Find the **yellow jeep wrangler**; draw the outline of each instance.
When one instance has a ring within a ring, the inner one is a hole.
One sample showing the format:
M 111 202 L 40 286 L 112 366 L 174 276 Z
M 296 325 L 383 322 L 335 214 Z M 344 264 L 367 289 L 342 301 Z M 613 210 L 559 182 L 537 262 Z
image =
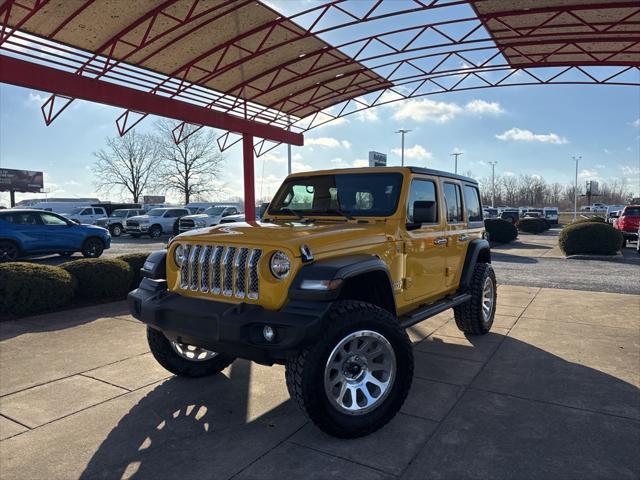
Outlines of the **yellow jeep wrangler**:
M 320 429 L 337 437 L 358 437 L 381 428 L 400 410 L 412 382 L 414 363 L 411 343 L 404 329 L 452 307 L 458 328 L 468 334 L 486 334 L 492 326 L 496 305 L 496 283 L 484 230 L 478 182 L 462 176 L 418 167 L 331 170 L 289 175 L 280 187 L 262 221 L 226 224 L 186 232 L 172 239 L 166 251 L 154 252 L 143 265 L 141 286 L 129 294 L 131 314 L 146 324 L 150 349 L 160 365 L 179 376 L 196 377 L 217 374 L 238 357 L 268 365 L 284 363 L 289 394 Z

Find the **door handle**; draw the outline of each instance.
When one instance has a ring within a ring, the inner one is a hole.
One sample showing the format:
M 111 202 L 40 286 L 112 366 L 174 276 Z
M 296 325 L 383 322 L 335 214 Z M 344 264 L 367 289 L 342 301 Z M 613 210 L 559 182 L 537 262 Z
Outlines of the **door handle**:
M 458 237 L 459 242 L 460 241 L 463 242 L 468 241 L 470 237 L 468 235 L 464 234 L 463 234 Z
M 435 239 L 433 242 L 434 245 L 444 245 L 448 243 L 448 239 L 446 238 L 437 238 L 439 239 Z

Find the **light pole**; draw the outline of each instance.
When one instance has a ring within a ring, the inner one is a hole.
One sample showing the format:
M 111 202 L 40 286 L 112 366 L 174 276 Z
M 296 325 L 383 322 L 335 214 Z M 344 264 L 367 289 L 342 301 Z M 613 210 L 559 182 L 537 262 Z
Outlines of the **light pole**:
M 575 173 L 574 196 L 574 215 L 573 219 L 575 223 L 577 216 L 577 207 L 578 185 L 578 171 L 579 161 L 581 160 L 581 156 L 580 155 L 576 156 L 575 155 L 571 158 L 575 163 Z
M 455 157 L 455 164 L 454 173 L 457 174 L 458 161 L 458 157 L 464 153 L 460 152 L 455 152 L 450 155 Z
M 400 129 L 394 133 L 400 133 L 401 135 L 401 166 L 404 166 L 404 144 L 405 134 L 411 132 L 411 130 L 405 129 Z
M 489 162 L 489 163 L 492 167 L 492 208 L 495 208 L 495 165 L 499 162 L 495 161 Z

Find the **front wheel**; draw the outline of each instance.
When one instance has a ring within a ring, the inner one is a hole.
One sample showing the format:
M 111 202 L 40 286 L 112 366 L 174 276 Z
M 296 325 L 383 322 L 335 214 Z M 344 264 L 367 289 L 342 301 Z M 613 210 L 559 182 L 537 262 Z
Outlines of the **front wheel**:
M 167 339 L 163 333 L 155 329 L 147 327 L 147 339 L 151 352 L 158 363 L 167 370 L 176 375 L 185 377 L 194 378 L 215 375 L 230 365 L 236 358 L 218 353 L 209 350 Z
M 88 238 L 84 243 L 82 249 L 82 253 L 85 258 L 96 258 L 100 257 L 104 250 L 104 245 L 103 241 L 98 238 Z
M 485 334 L 490 331 L 495 315 L 497 296 L 497 288 L 495 274 L 491 264 L 485 263 L 477 263 L 474 269 L 469 290 L 471 297 L 469 301 L 454 308 L 454 313 L 455 321 L 459 329 L 464 332 L 470 334 Z
M 160 237 L 162 233 L 162 230 L 160 226 L 154 225 L 149 229 L 148 233 L 151 238 L 156 239 Z
M 358 301 L 343 301 L 336 303 L 328 315 L 327 323 L 321 337 L 310 346 L 288 360 L 286 366 L 286 382 L 291 397 L 308 417 L 324 432 L 340 438 L 353 438 L 366 435 L 379 429 L 392 419 L 400 409 L 406 398 L 412 381 L 414 363 L 411 343 L 406 333 L 399 325 L 394 315 L 374 305 Z
M 123 229 L 121 225 L 117 224 L 116 224 L 110 227 L 110 229 L 111 235 L 114 237 L 118 237 L 122 235 Z

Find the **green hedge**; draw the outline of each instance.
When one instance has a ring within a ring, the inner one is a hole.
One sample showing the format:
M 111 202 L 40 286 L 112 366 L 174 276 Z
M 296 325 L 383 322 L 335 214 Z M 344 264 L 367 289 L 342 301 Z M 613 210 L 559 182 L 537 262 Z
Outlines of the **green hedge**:
M 549 224 L 546 219 L 538 218 L 521 218 L 517 224 L 517 229 L 524 232 L 538 234 L 536 233 L 541 233 L 549 229 Z
M 71 275 L 63 269 L 58 267 L 18 262 L 0 263 L 0 313 L 7 313 L 19 316 L 26 316 L 56 309 L 69 304 L 73 298 L 74 286 Z
M 559 238 L 559 246 L 565 255 L 590 254 L 615 255 L 621 248 L 623 237 L 621 233 L 609 224 L 597 222 L 581 222 L 572 224 L 564 228 L 561 232 Z
M 578 217 L 575 221 L 570 224 L 587 223 L 592 222 L 607 223 L 605 218 L 601 216 L 592 216 L 594 217 L 583 218 L 585 217 L 579 218 Z
M 62 264 L 61 267 L 70 273 L 75 281 L 76 287 L 75 289 L 78 296 L 91 299 L 118 299 L 125 298 L 130 289 L 133 278 L 133 272 L 129 264 L 121 260 L 113 259 L 81 259 Z
M 500 243 L 508 243 L 514 241 L 517 237 L 518 231 L 515 225 L 510 222 L 503 219 L 485 219 L 484 222 L 486 230 L 489 236 L 489 241 Z
M 135 253 L 127 254 L 116 257 L 116 259 L 121 260 L 127 263 L 131 269 L 133 273 L 133 279 L 130 288 L 133 289 L 137 288 L 139 286 L 141 279 L 140 271 L 151 252 L 145 252 L 143 253 Z

